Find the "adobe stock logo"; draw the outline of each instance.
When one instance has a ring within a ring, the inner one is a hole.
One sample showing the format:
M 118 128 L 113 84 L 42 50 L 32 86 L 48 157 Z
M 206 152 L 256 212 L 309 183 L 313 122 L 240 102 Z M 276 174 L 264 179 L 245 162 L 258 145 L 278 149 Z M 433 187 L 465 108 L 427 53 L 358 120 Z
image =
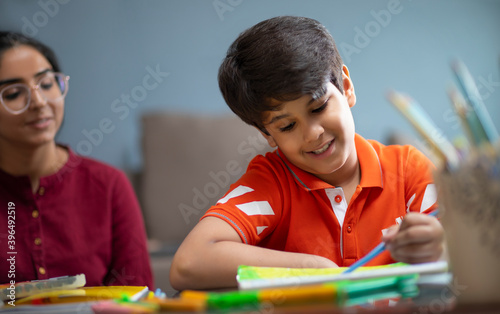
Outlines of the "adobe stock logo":
M 243 1 L 244 0 L 213 0 L 212 4 L 221 22 L 222 21 L 224 20 L 224 15 L 227 11 L 228 12 L 234 11 L 234 8 L 240 5 Z
M 40 27 L 41 28 L 45 27 L 49 22 L 50 18 L 54 18 L 59 12 L 60 6 L 66 4 L 71 0 L 40 0 L 36 3 L 42 9 L 34 13 L 31 19 L 28 19 L 25 15 L 20 19 L 23 23 L 21 30 L 24 35 L 28 37 L 33 37 L 37 35 Z

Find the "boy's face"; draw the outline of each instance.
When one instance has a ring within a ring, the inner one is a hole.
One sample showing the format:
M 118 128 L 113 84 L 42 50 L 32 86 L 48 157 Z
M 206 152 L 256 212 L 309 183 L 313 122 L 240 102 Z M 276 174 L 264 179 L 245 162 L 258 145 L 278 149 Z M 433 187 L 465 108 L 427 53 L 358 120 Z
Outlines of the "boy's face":
M 266 112 L 264 119 L 264 125 L 270 135 L 264 135 L 272 147 L 279 147 L 289 161 L 303 170 L 313 174 L 326 181 L 340 169 L 346 164 L 358 163 L 354 143 L 354 123 L 350 107 L 354 106 L 356 99 L 347 68 L 344 65 L 343 72 L 344 95 L 331 83 L 327 83 L 327 92 L 319 99 L 315 100 L 309 95 L 305 95 L 293 101 L 283 102 L 279 110 Z

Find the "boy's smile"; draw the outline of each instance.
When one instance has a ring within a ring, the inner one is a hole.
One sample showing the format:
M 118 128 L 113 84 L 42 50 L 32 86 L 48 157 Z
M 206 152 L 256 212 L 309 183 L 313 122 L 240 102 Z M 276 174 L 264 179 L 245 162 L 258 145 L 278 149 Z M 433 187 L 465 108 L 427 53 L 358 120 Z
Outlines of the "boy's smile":
M 326 156 L 324 155 L 329 155 L 333 149 L 334 146 L 332 145 L 334 142 L 334 140 L 332 140 L 328 142 L 320 148 L 316 150 L 309 152 L 313 158 L 318 158 Z
M 354 143 L 354 122 L 350 109 L 355 103 L 354 89 L 346 67 L 344 67 L 343 79 L 345 91 L 343 95 L 331 82 L 327 83 L 325 95 L 318 99 L 313 99 L 311 95 L 305 95 L 295 100 L 278 103 L 277 111 L 269 111 L 264 118 L 264 124 L 269 135 L 264 135 L 272 147 L 279 147 L 288 160 L 298 167 L 333 185 L 340 185 L 348 179 L 354 170 L 358 167 L 356 151 Z

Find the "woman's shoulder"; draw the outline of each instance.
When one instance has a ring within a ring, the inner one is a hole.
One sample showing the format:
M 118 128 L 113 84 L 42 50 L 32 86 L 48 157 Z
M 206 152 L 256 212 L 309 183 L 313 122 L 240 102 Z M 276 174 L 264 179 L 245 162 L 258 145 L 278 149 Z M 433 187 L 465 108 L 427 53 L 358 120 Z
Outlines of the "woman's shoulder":
M 107 182 L 118 180 L 122 180 L 126 178 L 124 171 L 116 167 L 99 160 L 86 156 L 82 156 L 73 151 L 70 147 L 61 145 L 64 148 L 68 150 L 68 160 L 61 170 L 61 174 L 72 174 L 80 176 L 92 178 L 93 180 L 97 180 Z

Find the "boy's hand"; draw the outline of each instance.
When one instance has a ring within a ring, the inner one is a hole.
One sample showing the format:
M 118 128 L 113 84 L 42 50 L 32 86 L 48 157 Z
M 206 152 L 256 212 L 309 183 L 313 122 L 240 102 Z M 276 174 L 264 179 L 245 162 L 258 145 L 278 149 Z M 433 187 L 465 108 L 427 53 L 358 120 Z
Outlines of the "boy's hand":
M 432 262 L 438 260 L 441 256 L 443 252 L 444 240 L 444 231 L 442 226 L 438 220 L 434 217 L 423 214 L 415 213 L 408 213 L 399 226 L 394 226 L 390 227 L 382 238 L 391 254 L 392 258 L 398 261 L 408 263 L 417 263 Z

